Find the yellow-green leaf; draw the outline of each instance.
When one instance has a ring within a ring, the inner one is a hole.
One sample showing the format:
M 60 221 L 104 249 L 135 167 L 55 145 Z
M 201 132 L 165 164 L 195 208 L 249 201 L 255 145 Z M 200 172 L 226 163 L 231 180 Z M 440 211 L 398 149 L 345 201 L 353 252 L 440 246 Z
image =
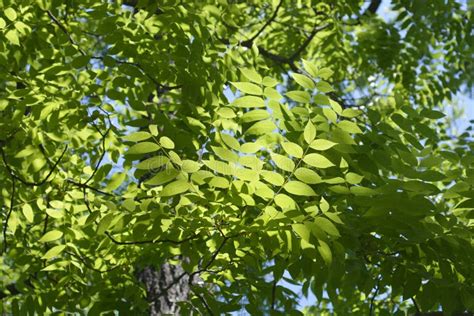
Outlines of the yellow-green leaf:
M 289 193 L 296 195 L 303 196 L 315 196 L 316 194 L 312 188 L 308 185 L 302 182 L 298 181 L 289 181 L 284 185 L 284 189 Z
M 293 156 L 297 158 L 301 158 L 303 155 L 303 149 L 297 144 L 290 142 L 285 142 L 281 144 L 281 145 L 284 150 L 288 155 Z
M 327 168 L 334 166 L 334 164 L 328 159 L 322 155 L 313 153 L 305 156 L 303 159 L 304 162 L 311 166 L 322 169 Z
M 246 68 L 239 69 L 245 77 L 249 80 L 255 83 L 260 84 L 262 83 L 262 78 L 254 69 Z
M 340 237 L 339 231 L 333 223 L 327 219 L 323 217 L 316 217 L 314 221 L 315 226 L 318 228 L 319 228 L 327 233 L 332 236 L 336 237 Z
M 32 208 L 30 204 L 24 204 L 22 208 L 22 212 L 25 217 L 26 218 L 28 222 L 32 223 L 34 220 L 34 214 Z
M 321 177 L 314 171 L 310 169 L 302 167 L 297 169 L 294 173 L 295 177 L 299 180 L 305 183 L 310 184 L 314 184 L 321 183 L 322 181 Z
M 168 168 L 163 171 L 160 172 L 154 176 L 149 180 L 145 182 L 145 184 L 150 185 L 161 185 L 170 181 L 174 179 L 179 173 L 179 171 L 175 169 L 171 168 Z
M 316 129 L 311 120 L 309 120 L 304 130 L 304 137 L 305 141 L 310 145 L 315 138 L 316 136 Z
M 171 196 L 183 193 L 187 191 L 190 187 L 189 183 L 187 181 L 183 180 L 177 180 L 166 185 L 162 190 L 160 195 L 165 197 L 167 196 Z
M 237 98 L 231 104 L 232 106 L 244 108 L 263 107 L 265 107 L 265 103 L 263 99 L 259 97 L 248 95 Z
M 283 170 L 292 172 L 291 171 L 295 168 L 295 163 L 289 158 L 285 156 L 278 154 L 272 153 L 271 156 L 272 159 L 275 163 L 277 167 Z
M 310 147 L 316 150 L 323 151 L 327 150 L 338 144 L 331 141 L 324 139 L 317 139 L 313 141 L 312 141 L 310 145 Z
M 156 151 L 160 149 L 160 146 L 155 143 L 149 142 L 141 142 L 143 143 L 138 143 L 129 148 L 129 150 L 125 153 L 128 155 L 144 154 Z
M 145 170 L 149 170 L 156 169 L 169 162 L 169 158 L 164 156 L 155 156 L 142 161 L 135 167 L 138 169 Z
M 291 75 L 293 78 L 298 84 L 304 88 L 311 89 L 312 89 L 316 86 L 315 85 L 312 79 L 304 75 L 296 73 L 291 74 Z
M 64 234 L 60 231 L 56 230 L 52 230 L 43 235 L 39 240 L 39 242 L 49 242 L 54 241 L 61 238 L 63 235 Z
M 342 121 L 341 121 L 337 124 L 339 128 L 349 133 L 358 134 L 358 133 L 362 133 L 362 131 L 359 126 L 355 123 L 350 121 L 344 120 Z
M 327 243 L 321 240 L 319 240 L 319 244 L 317 248 L 321 256 L 325 262 L 328 266 L 331 265 L 332 261 L 332 253 L 330 248 Z
M 168 137 L 164 136 L 160 138 L 159 142 L 162 147 L 168 149 L 174 149 L 175 145 L 174 142 Z
M 260 95 L 262 95 L 263 92 L 261 87 L 253 83 L 245 82 L 231 82 L 231 84 L 239 90 L 247 94 Z
M 59 255 L 66 247 L 66 245 L 57 245 L 48 250 L 41 258 L 47 260 Z
M 297 102 L 304 103 L 309 103 L 311 98 L 309 93 L 306 91 L 299 91 L 293 90 L 295 91 L 290 91 L 286 93 L 286 97 L 287 96 L 291 99 Z
M 4 10 L 4 15 L 11 21 L 15 21 L 17 19 L 17 15 L 16 11 L 12 8 L 8 8 Z

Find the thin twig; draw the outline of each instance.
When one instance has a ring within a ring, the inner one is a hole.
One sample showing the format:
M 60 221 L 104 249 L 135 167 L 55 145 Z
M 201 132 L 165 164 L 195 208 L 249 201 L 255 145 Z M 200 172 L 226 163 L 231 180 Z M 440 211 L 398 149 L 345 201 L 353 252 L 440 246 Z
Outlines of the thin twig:
M 25 185 L 30 186 L 40 186 L 44 184 L 48 181 L 49 178 L 57 167 L 66 152 L 68 148 L 68 144 L 66 146 L 62 153 L 58 159 L 50 170 L 46 177 L 41 181 L 39 182 L 30 182 L 23 179 L 19 176 L 15 174 L 15 173 L 8 163 L 6 157 L 4 150 L 0 146 L 0 151 L 2 158 L 4 164 L 8 172 L 12 178 L 14 178 L 19 181 Z
M 81 54 L 84 56 L 86 55 L 85 53 L 80 47 L 74 40 L 64 25 L 54 16 L 50 10 L 47 10 L 46 12 L 51 19 L 65 34 L 68 38 L 70 43 L 76 46 Z
M 421 311 L 414 297 L 411 297 L 411 300 L 416 310 L 416 315 L 420 315 L 421 313 Z
M 275 19 L 283 3 L 283 0 L 280 0 L 280 1 L 275 9 L 274 13 L 272 15 L 260 29 L 248 40 L 246 42 L 252 43 Z
M 375 299 L 378 294 L 379 289 L 379 285 L 381 278 L 380 276 L 377 280 L 377 281 L 374 294 L 370 301 L 369 316 L 372 316 L 373 314 L 374 303 Z

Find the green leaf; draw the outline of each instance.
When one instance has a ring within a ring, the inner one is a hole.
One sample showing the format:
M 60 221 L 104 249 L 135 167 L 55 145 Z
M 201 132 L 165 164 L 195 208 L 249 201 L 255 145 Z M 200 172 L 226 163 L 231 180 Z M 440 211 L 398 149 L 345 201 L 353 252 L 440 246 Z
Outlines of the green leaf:
M 0 17 L 0 29 L 1 29 L 5 28 L 6 24 L 5 20 L 4 19 Z
M 326 93 L 334 91 L 330 84 L 325 81 L 321 81 L 316 84 L 316 89 L 324 93 Z
M 126 178 L 127 174 L 124 172 L 120 172 L 112 175 L 112 176 L 106 187 L 107 192 L 108 191 L 112 191 L 115 190 L 123 183 Z
M 240 179 L 246 181 L 251 181 L 251 182 L 260 180 L 259 179 L 259 173 L 256 171 L 251 169 L 243 168 L 239 168 L 235 170 L 235 176 Z
M 47 210 L 46 208 L 46 213 L 51 217 L 57 219 L 64 217 L 64 212 L 61 210 L 57 210 L 48 208 Z
M 283 97 L 276 89 L 272 88 L 266 87 L 264 91 L 264 96 L 272 100 L 279 102 Z
M 305 70 L 307 72 L 314 78 L 316 78 L 318 75 L 318 69 L 315 64 L 310 61 L 306 60 L 303 59 L 302 63 Z
M 152 124 L 148 126 L 148 128 L 150 132 L 153 136 L 158 136 L 159 132 L 158 130 L 158 126 L 154 124 Z
M 245 123 L 262 120 L 270 117 L 270 113 L 266 110 L 261 109 L 257 109 L 244 113 L 241 117 L 241 121 Z
M 321 240 L 318 240 L 319 244 L 317 248 L 318 250 L 318 251 L 325 262 L 329 267 L 332 263 L 332 253 L 330 248 L 327 243 Z
M 330 68 L 324 67 L 325 68 L 321 68 L 318 72 L 318 77 L 322 77 L 321 78 L 326 80 L 330 78 L 331 78 L 334 73 Z
M 237 150 L 237 151 L 240 150 L 240 145 L 239 141 L 232 136 L 224 133 L 221 133 L 220 135 L 222 140 L 224 143 L 226 145 L 232 149 Z
M 304 162 L 311 166 L 321 169 L 327 168 L 335 166 L 332 162 L 322 155 L 313 153 L 305 156 L 303 159 Z
M 252 125 L 245 133 L 245 134 L 250 135 L 261 135 L 270 133 L 276 130 L 277 128 L 273 121 L 269 120 L 263 120 L 265 121 L 260 121 Z
M 201 165 L 197 162 L 190 160 L 185 159 L 185 160 L 182 161 L 182 163 L 181 167 L 182 171 L 189 173 L 193 173 L 198 171 L 201 167 Z
M 279 194 L 274 197 L 275 204 L 281 208 L 283 210 L 291 210 L 296 209 L 296 204 L 294 200 L 288 196 L 284 194 Z
M 223 147 L 211 146 L 212 151 L 220 158 L 227 161 L 232 162 L 237 162 L 239 158 L 239 156 L 234 152 L 228 149 Z
M 316 150 L 323 151 L 327 150 L 338 144 L 331 141 L 324 139 L 317 139 L 313 141 L 312 141 L 310 145 L 310 147 Z
M 304 75 L 296 73 L 292 73 L 291 75 L 296 82 L 301 86 L 304 88 L 309 89 L 314 89 L 315 85 L 312 79 Z
M 302 182 L 298 181 L 289 181 L 284 185 L 284 189 L 288 192 L 295 195 L 304 196 L 315 196 L 316 194 L 312 188 L 308 185 Z
M 345 175 L 345 177 L 346 181 L 351 184 L 359 184 L 362 180 L 363 178 L 364 177 L 355 173 L 350 172 Z
M 255 84 L 247 82 L 231 82 L 231 84 L 239 90 L 247 94 L 260 95 L 264 94 L 263 93 L 262 88 L 259 86 Z
M 11 43 L 15 45 L 19 46 L 20 44 L 17 32 L 16 30 L 9 30 L 5 35 L 5 36 L 10 42 Z
M 246 154 L 254 153 L 261 149 L 262 145 L 258 143 L 254 142 L 249 142 L 251 143 L 245 143 L 241 145 L 240 151 L 243 153 L 248 153 Z
M 316 129 L 311 120 L 309 120 L 304 130 L 304 138 L 306 142 L 306 143 L 311 144 L 314 139 L 315 139 L 316 135 Z
M 302 167 L 297 169 L 294 173 L 295 177 L 299 180 L 305 183 L 310 184 L 317 184 L 322 182 L 321 178 L 316 172 L 312 170 L 307 168 Z
M 289 158 L 285 156 L 279 154 L 271 153 L 271 158 L 275 163 L 276 166 L 281 169 L 287 171 L 292 172 L 295 167 L 295 163 Z
M 22 212 L 25 217 L 26 218 L 28 222 L 32 223 L 34 220 L 34 213 L 30 204 L 24 204 L 22 208 Z
M 17 15 L 16 11 L 12 8 L 7 8 L 3 11 L 5 16 L 11 21 L 15 21 L 17 19 Z
M 139 131 L 123 137 L 124 140 L 127 141 L 139 142 L 150 138 L 153 136 L 150 133 L 142 131 Z
M 231 104 L 232 106 L 244 108 L 263 107 L 265 107 L 265 103 L 263 99 L 259 97 L 253 96 L 244 96 L 234 100 Z
M 166 197 L 169 196 L 177 195 L 186 192 L 190 187 L 190 186 L 188 182 L 184 180 L 177 180 L 166 185 L 161 192 L 160 196 Z
M 159 142 L 162 147 L 166 149 L 174 149 L 175 147 L 175 145 L 173 141 L 169 138 L 165 136 L 164 136 L 160 138 Z
M 303 149 L 297 144 L 289 142 L 285 142 L 281 144 L 281 145 L 285 152 L 289 155 L 297 158 L 301 158 L 303 155 Z
M 166 170 L 160 172 L 145 182 L 145 184 L 154 186 L 157 185 L 161 185 L 170 181 L 177 177 L 179 173 L 179 171 L 175 169 L 171 168 L 164 169 Z
M 66 248 L 66 245 L 57 245 L 48 250 L 41 258 L 47 260 L 57 256 Z
M 350 121 L 344 120 L 342 121 L 341 121 L 337 124 L 339 128 L 349 133 L 357 134 L 362 133 L 362 131 L 356 123 Z
M 129 148 L 129 149 L 126 153 L 126 155 L 131 155 L 144 154 L 154 152 L 160 149 L 160 146 L 155 143 L 149 142 L 142 142 L 136 144 Z
M 304 103 L 309 103 L 311 99 L 311 97 L 309 93 L 305 91 L 299 91 L 293 90 L 295 91 L 290 91 L 286 93 L 286 97 L 287 96 L 291 99 L 297 102 Z
M 54 241 L 60 239 L 63 235 L 64 234 L 60 231 L 56 230 L 52 230 L 43 235 L 39 240 L 39 242 L 49 242 Z
M 267 182 L 270 184 L 274 185 L 279 186 L 283 185 L 284 181 L 284 177 L 278 173 L 271 171 L 266 170 L 262 170 L 261 173 L 262 178 Z
M 293 231 L 298 235 L 304 240 L 307 242 L 309 242 L 311 234 L 311 231 L 309 227 L 303 224 L 293 224 L 292 227 Z
M 262 84 L 267 87 L 272 87 L 276 86 L 279 82 L 276 80 L 270 77 L 267 76 L 263 78 Z
M 222 174 L 225 175 L 232 175 L 234 170 L 233 169 L 229 164 L 221 161 L 211 160 L 204 160 L 203 162 L 206 166 L 212 170 Z
M 156 156 L 144 160 L 137 164 L 136 168 L 142 170 L 150 170 L 159 168 L 169 162 L 169 158 L 164 156 Z
M 339 231 L 333 223 L 327 219 L 323 217 L 316 217 L 314 221 L 315 227 L 321 229 L 330 235 L 336 237 L 340 237 Z
M 254 69 L 246 68 L 239 69 L 245 77 L 249 80 L 255 83 L 260 84 L 262 83 L 262 78 Z

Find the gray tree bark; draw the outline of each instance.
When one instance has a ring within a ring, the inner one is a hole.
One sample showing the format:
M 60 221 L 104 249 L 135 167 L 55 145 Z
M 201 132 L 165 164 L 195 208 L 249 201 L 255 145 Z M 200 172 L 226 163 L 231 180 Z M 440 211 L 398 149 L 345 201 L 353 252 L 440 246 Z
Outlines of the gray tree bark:
M 185 301 L 187 300 L 190 292 L 189 277 L 186 275 L 182 276 L 184 272 L 183 267 L 164 263 L 158 272 L 154 267 L 146 267 L 138 272 L 137 277 L 144 285 L 147 293 L 147 299 L 149 303 L 149 315 L 153 316 L 160 315 L 179 315 L 180 310 L 179 309 L 178 302 Z

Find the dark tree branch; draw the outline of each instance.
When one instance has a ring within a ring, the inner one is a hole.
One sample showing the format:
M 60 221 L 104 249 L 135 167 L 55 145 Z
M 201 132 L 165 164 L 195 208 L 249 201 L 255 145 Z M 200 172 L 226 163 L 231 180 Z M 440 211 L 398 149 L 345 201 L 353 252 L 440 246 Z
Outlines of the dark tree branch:
M 115 195 L 111 193 L 107 192 L 101 190 L 91 186 L 84 183 L 80 183 L 75 181 L 71 179 L 67 179 L 66 181 L 71 184 L 80 188 L 85 188 L 101 194 L 104 195 L 112 197 L 115 197 Z
M 86 54 L 74 40 L 64 25 L 54 16 L 50 10 L 48 10 L 46 11 L 51 20 L 55 23 L 68 38 L 70 43 L 77 47 L 80 53 L 84 56 L 86 55 Z
M 369 316 L 371 316 L 373 315 L 373 311 L 375 299 L 378 294 L 381 277 L 380 276 L 377 280 L 376 286 L 375 289 L 373 296 L 370 301 Z
M 209 315 L 213 316 L 214 314 L 204 298 L 195 291 L 191 289 L 191 290 L 201 302 L 204 306 L 209 314 Z
M 382 1 L 383 0 L 372 0 L 369 6 L 365 12 L 364 11 L 364 15 L 375 14 L 380 6 Z
M 294 62 L 299 56 L 307 47 L 311 42 L 317 33 L 329 27 L 331 25 L 329 24 L 319 27 L 319 28 L 315 26 L 310 34 L 300 47 L 288 58 L 291 62 Z
M 421 313 L 421 311 L 414 297 L 411 297 L 411 300 L 414 305 L 414 306 L 416 310 L 416 315 L 420 315 Z
M 0 147 L 0 154 L 1 152 L 3 162 L 10 176 L 15 179 L 28 186 L 40 186 L 46 183 L 54 171 L 56 169 L 67 150 L 68 149 L 68 145 L 66 145 L 66 146 L 62 153 L 47 175 L 42 181 L 38 182 L 30 182 L 23 179 L 17 175 L 15 173 L 8 163 L 6 157 L 5 153 L 2 147 Z
M 271 310 L 274 311 L 275 309 L 276 293 L 277 284 L 277 280 L 275 278 L 273 281 L 272 288 L 271 305 Z
M 3 249 L 2 254 L 6 252 L 8 247 L 7 237 L 7 233 L 8 223 L 14 207 L 14 201 L 16 190 L 15 178 L 11 178 L 12 184 L 12 188 L 10 198 L 10 206 L 8 212 L 7 212 L 3 228 Z
M 275 19 L 283 3 L 283 0 L 281 0 L 278 4 L 273 14 L 266 22 L 250 39 L 244 42 L 248 42 L 251 46 L 253 42 Z

